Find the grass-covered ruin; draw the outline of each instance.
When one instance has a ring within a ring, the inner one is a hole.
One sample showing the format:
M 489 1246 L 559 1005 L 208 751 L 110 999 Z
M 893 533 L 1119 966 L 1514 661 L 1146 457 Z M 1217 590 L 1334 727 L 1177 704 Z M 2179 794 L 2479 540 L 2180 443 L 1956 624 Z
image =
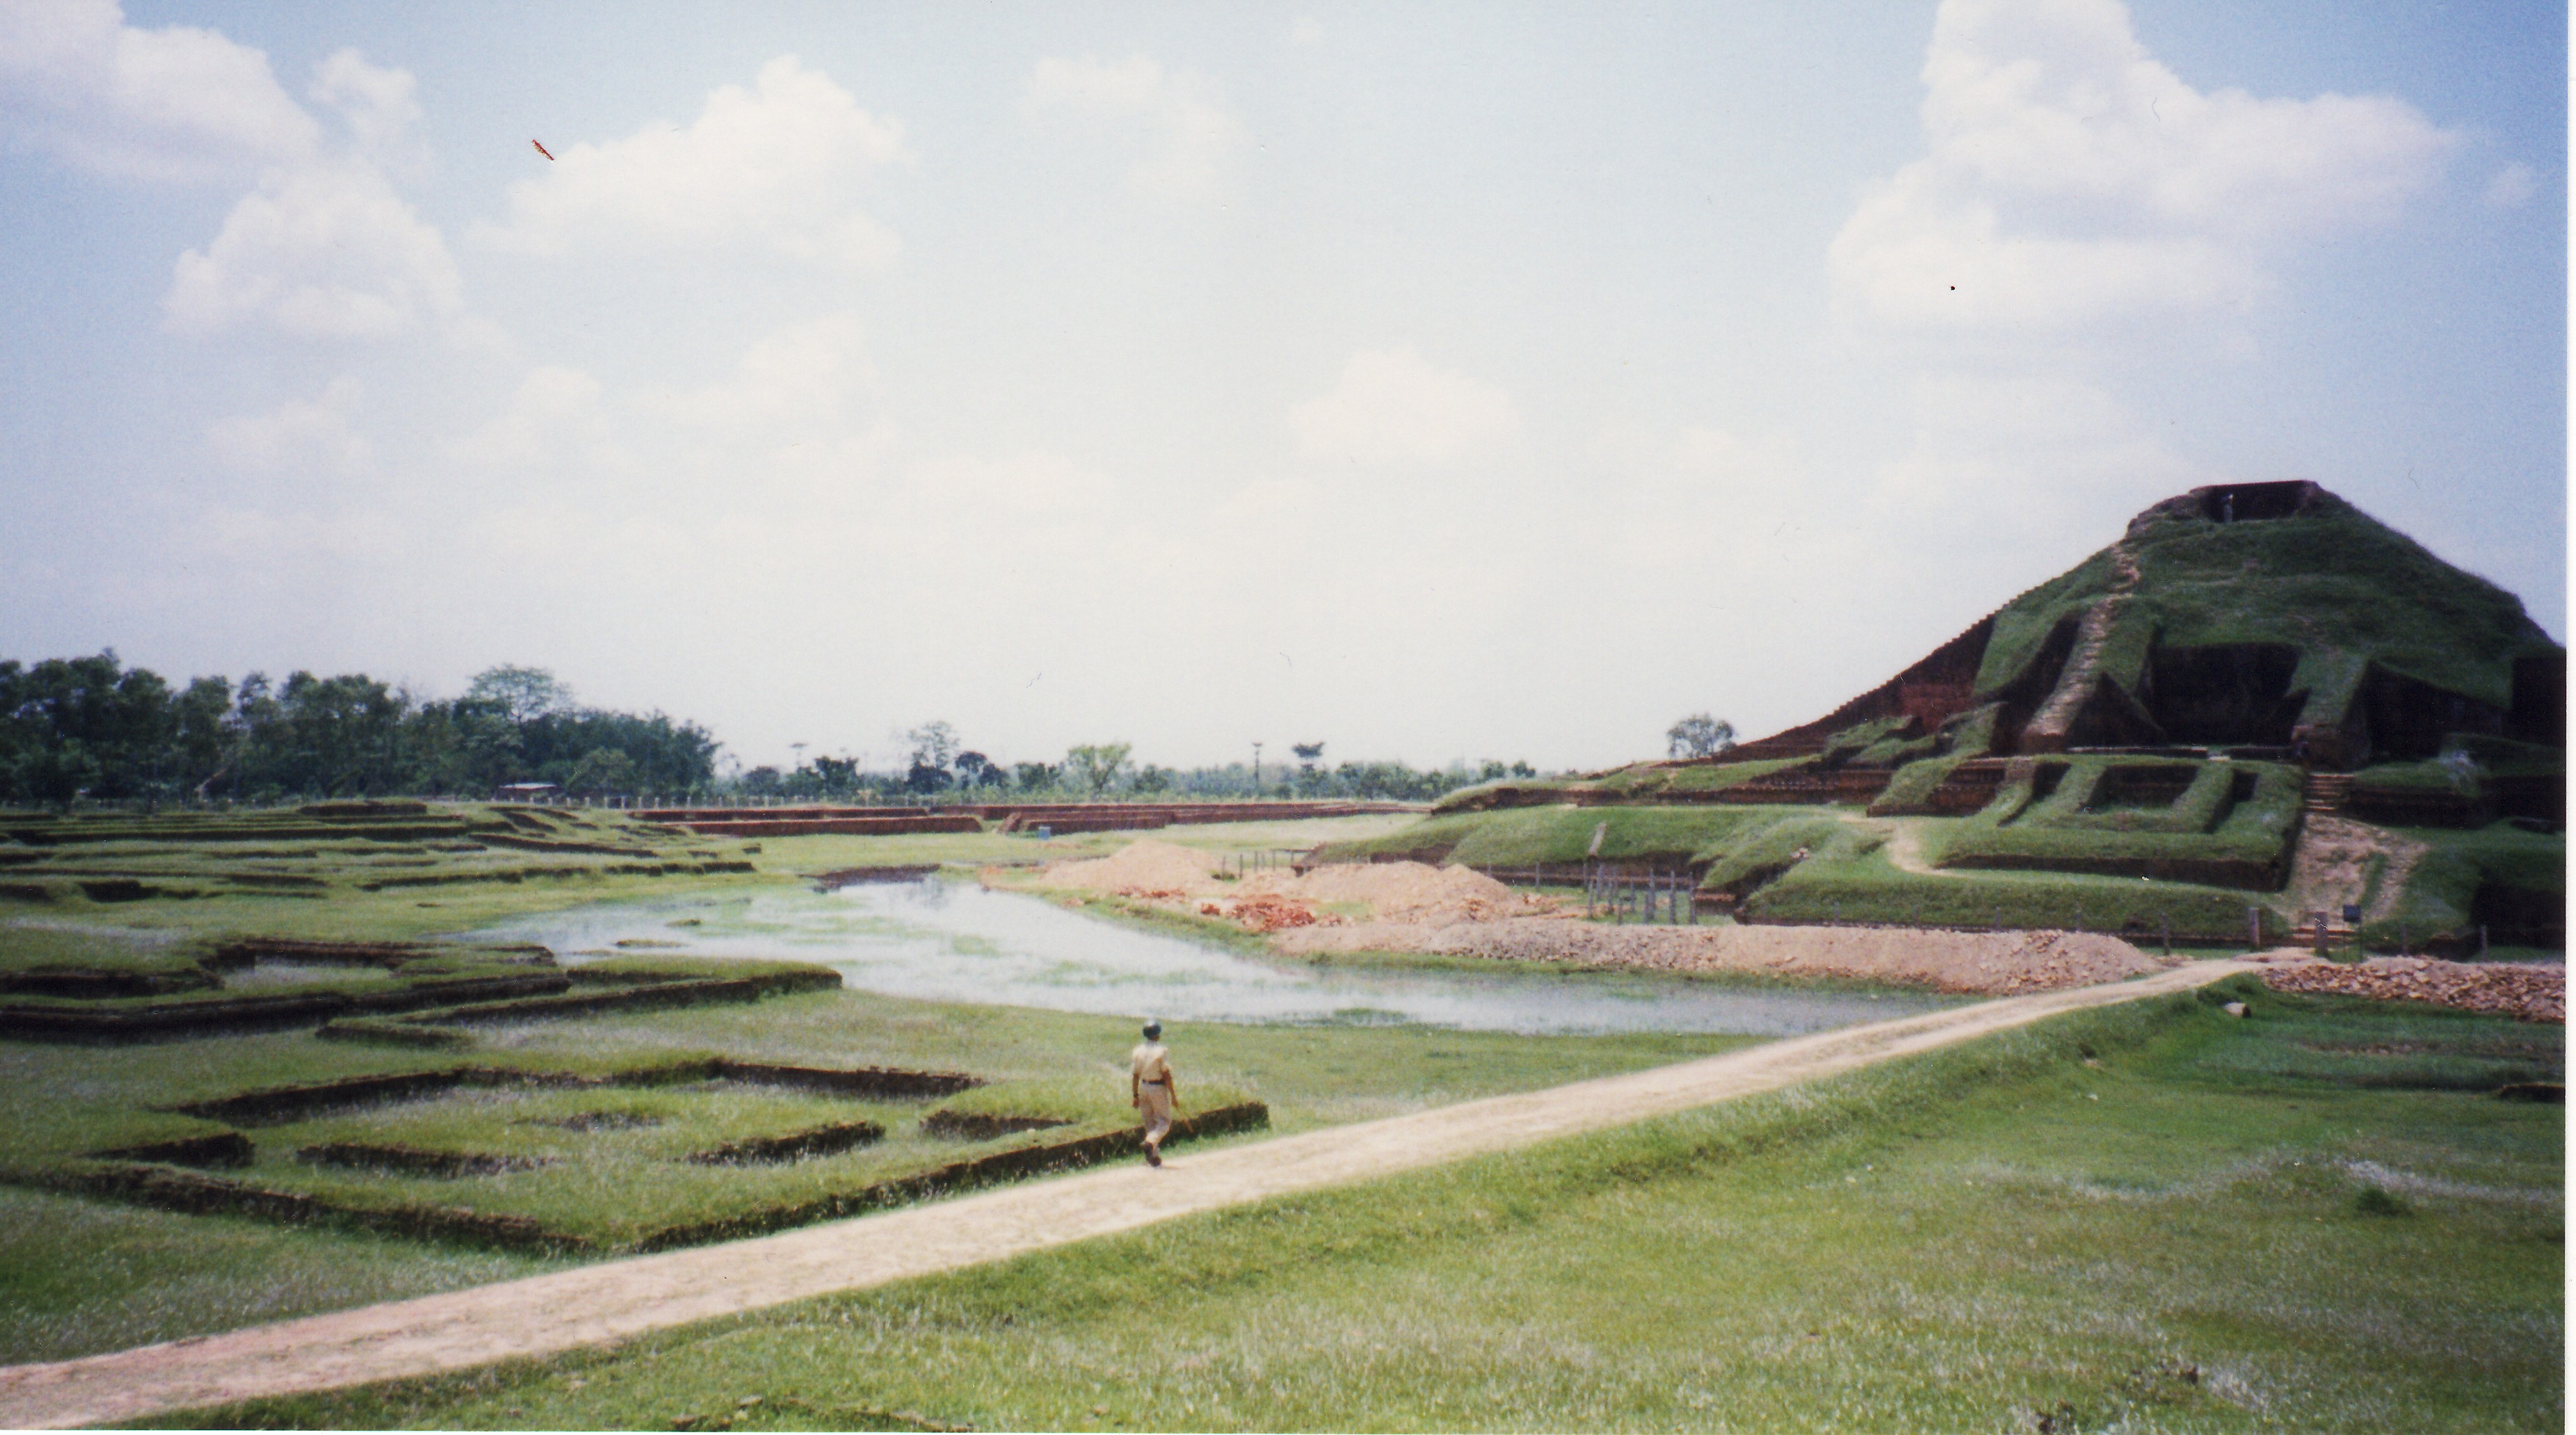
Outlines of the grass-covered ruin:
M 2338 939 L 2370 949 L 2450 952 L 2564 948 L 2564 654 L 2505 591 L 2457 569 L 2311 483 L 2200 489 L 2142 512 L 2116 544 L 2015 600 L 1891 680 L 1820 719 L 1706 759 L 1644 763 L 1578 778 L 1493 783 L 1451 795 L 1417 826 L 1329 849 L 1328 857 L 1445 859 L 1493 869 L 1544 864 L 1624 872 L 1689 872 L 1707 908 L 1752 921 L 2087 928 L 2198 945 L 2278 939 L 2326 918 Z M 2312 815 L 2377 828 L 2390 852 L 2424 850 L 2422 860 L 2382 861 L 2359 890 L 2302 880 L 2299 843 Z

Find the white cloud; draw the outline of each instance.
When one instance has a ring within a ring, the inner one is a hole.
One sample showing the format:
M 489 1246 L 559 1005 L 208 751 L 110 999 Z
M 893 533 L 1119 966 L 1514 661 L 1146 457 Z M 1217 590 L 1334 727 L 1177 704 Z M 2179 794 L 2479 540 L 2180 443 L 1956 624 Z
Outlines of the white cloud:
M 713 91 L 698 119 L 686 129 L 658 122 L 621 141 L 548 145 L 556 160 L 537 178 L 510 186 L 508 220 L 474 225 L 472 240 L 495 249 L 554 258 L 580 249 L 623 246 L 702 248 L 762 246 L 793 259 L 872 268 L 890 262 L 899 246 L 894 236 L 857 208 L 856 193 L 874 170 L 907 157 L 899 123 L 870 116 L 831 79 L 783 55 L 762 68 L 751 90 L 729 85 Z
M 52 151 L 82 168 L 119 177 L 160 181 L 213 180 L 255 165 L 295 161 L 314 151 L 320 128 L 278 85 L 264 53 L 207 30 L 178 26 L 147 30 L 127 26 L 115 0 L 0 0 L 0 114 L 16 141 Z
M 1167 73 L 1151 58 L 1139 53 L 1112 65 L 1093 56 L 1040 59 L 1029 78 L 1025 101 L 1029 115 L 1042 122 L 1055 112 L 1128 120 L 1147 129 L 1146 151 L 1128 172 L 1127 182 L 1134 191 L 1158 198 L 1180 200 L 1206 197 L 1218 187 L 1227 163 L 1246 141 L 1243 126 L 1202 79 L 1189 73 Z
M 2481 196 L 2489 206 L 2502 209 L 2519 208 L 2528 203 L 2537 193 L 2538 184 L 2536 172 L 2528 165 L 2517 161 L 2506 164 L 2490 179 Z
M 581 370 L 543 365 L 530 371 L 517 387 L 508 410 L 450 445 L 450 455 L 466 463 L 503 468 L 529 469 L 541 466 L 597 468 L 617 458 L 603 404 L 604 388 L 596 378 Z
M 382 339 L 456 316 L 462 308 L 462 281 L 441 237 L 371 164 L 342 161 L 275 171 L 237 204 L 210 245 L 181 255 L 165 303 L 166 322 L 176 332 L 204 335 L 257 319 L 302 337 Z
M 2117 0 L 1944 0 L 1924 70 L 1927 154 L 1869 192 L 1832 246 L 1828 265 L 1845 315 L 1901 328 L 2068 328 L 2114 319 L 2196 311 L 2258 298 L 2268 286 L 2266 259 L 2279 244 L 2305 235 L 2384 221 L 2432 183 L 2458 139 L 2397 98 L 2327 94 L 2310 100 L 2260 99 L 2235 90 L 2195 91 L 2143 48 Z
M 1352 355 L 1332 392 L 1293 406 L 1287 419 L 1303 453 L 1318 459 L 1374 464 L 1401 463 L 1443 465 L 1492 451 L 1518 433 L 1518 415 L 1505 392 L 1461 374 L 1437 368 L 1408 346 L 1386 351 L 1365 351 Z
M 676 392 L 647 404 L 687 423 L 715 429 L 755 429 L 774 435 L 792 430 L 837 429 L 874 387 L 875 373 L 864 347 L 862 330 L 854 315 L 837 314 L 785 328 L 756 342 L 744 354 L 733 377 L 713 385 Z
M 383 157 L 395 153 L 422 116 L 415 77 L 405 70 L 374 66 L 355 50 L 344 48 L 318 64 L 308 97 L 337 111 L 348 125 L 354 142 L 362 152 Z
M 363 392 L 355 378 L 343 375 L 333 380 L 315 401 L 290 400 L 271 413 L 231 417 L 213 424 L 207 435 L 210 448 L 225 465 L 246 472 L 270 473 L 303 470 L 344 477 L 366 472 L 374 465 L 371 445 L 349 425 L 348 414 Z
M 386 181 L 377 160 L 393 155 L 420 114 L 414 78 L 343 48 L 318 65 L 309 95 L 341 115 L 349 138 L 339 142 L 279 85 L 264 54 L 205 29 L 129 27 L 114 0 L 76 0 L 53 4 L 0 0 L 0 109 L 17 141 L 51 150 L 83 168 L 120 177 L 168 181 L 258 177 L 209 245 L 180 255 L 163 309 L 170 329 L 204 335 L 256 320 L 305 337 L 383 337 L 460 316 L 462 285 L 442 239 Z

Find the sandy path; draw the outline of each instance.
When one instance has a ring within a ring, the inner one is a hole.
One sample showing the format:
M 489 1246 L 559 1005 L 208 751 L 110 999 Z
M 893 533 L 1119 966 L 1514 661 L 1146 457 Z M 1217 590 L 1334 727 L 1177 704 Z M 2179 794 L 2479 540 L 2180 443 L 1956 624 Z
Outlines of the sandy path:
M 74 1360 L 0 1369 L 0 1425 L 19 1428 L 105 1423 L 198 1406 L 439 1372 L 617 1341 L 637 1334 L 817 1296 L 957 1269 L 1226 1206 L 1365 1180 L 1682 1111 L 1953 1044 L 2067 1011 L 2184 990 L 2257 966 L 2209 960 L 2128 982 L 2035 994 L 1770 1043 L 1727 1055 L 1169 1159 L 1161 1172 L 1129 1164 L 746 1241 L 608 1263 L 500 1284 Z

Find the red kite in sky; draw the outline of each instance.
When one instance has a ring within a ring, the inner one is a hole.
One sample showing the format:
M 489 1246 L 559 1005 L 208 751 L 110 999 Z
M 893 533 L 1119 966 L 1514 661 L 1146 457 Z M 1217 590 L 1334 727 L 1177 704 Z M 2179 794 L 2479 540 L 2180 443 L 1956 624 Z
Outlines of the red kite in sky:
M 552 162 L 555 158 L 541 143 L 532 139 L 531 143 L 536 148 L 537 152 Z

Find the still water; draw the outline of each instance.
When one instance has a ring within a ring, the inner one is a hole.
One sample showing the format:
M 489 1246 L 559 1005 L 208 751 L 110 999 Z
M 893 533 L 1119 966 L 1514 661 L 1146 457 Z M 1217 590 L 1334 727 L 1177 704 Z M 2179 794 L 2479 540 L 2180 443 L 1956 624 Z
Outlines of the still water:
M 1374 969 L 1258 958 L 1089 918 L 1037 898 L 932 879 L 818 891 L 796 888 L 735 897 L 598 905 L 520 919 L 474 934 L 477 940 L 534 941 L 550 947 L 568 963 L 661 951 L 706 956 L 791 958 L 835 967 L 851 988 L 900 997 L 1170 1019 L 1265 1023 L 1405 1023 L 1538 1034 L 1649 1031 L 1781 1036 L 1927 1011 L 1949 1003 L 1917 994 L 1826 992 L 1628 974 Z

